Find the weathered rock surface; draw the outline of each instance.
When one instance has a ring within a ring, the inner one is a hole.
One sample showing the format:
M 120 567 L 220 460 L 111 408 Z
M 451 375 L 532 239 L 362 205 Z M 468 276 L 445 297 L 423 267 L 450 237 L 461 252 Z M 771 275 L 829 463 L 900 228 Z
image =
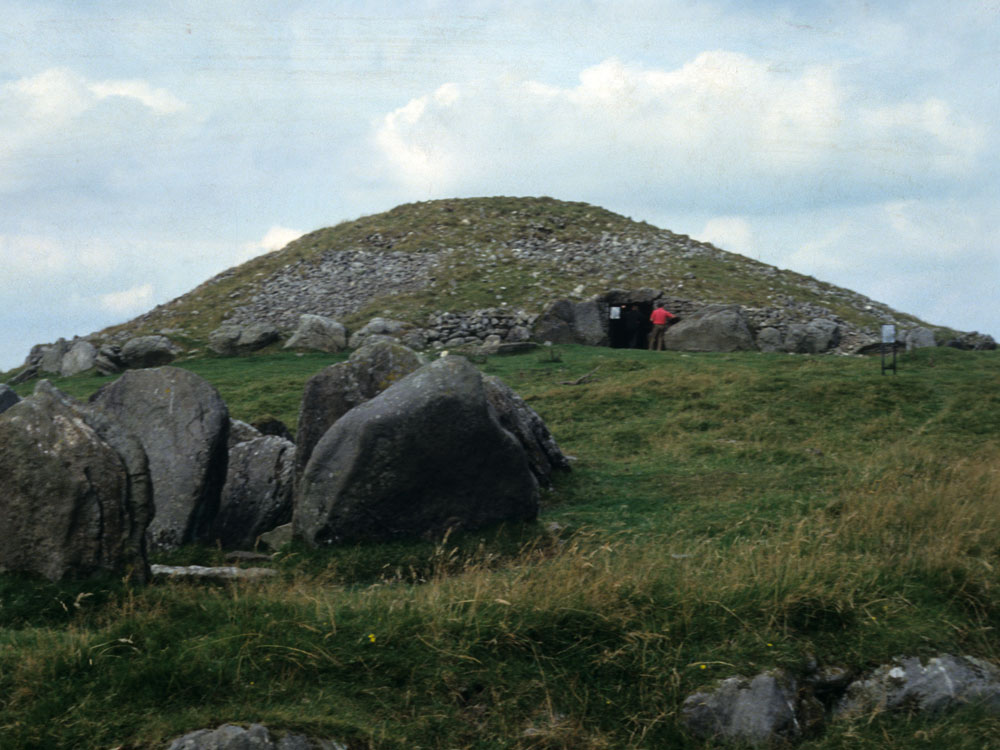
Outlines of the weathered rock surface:
M 790 740 L 800 736 L 802 730 L 797 714 L 797 683 L 789 674 L 779 671 L 760 673 L 752 678 L 737 676 L 721 680 L 711 689 L 690 695 L 682 705 L 682 718 L 688 730 L 699 737 L 730 740 L 753 743 L 764 743 L 779 740 Z
M 442 532 L 449 527 L 475 528 L 502 521 L 534 519 L 538 510 L 538 488 L 524 451 L 515 437 L 501 427 L 488 405 L 480 373 L 466 359 L 448 356 L 423 367 L 342 416 L 317 443 L 297 489 L 293 522 L 296 534 L 313 545 L 361 540 L 384 540 Z
M 568 300 L 562 299 L 549 304 L 538 317 L 534 324 L 533 337 L 540 341 L 561 344 L 576 343 L 575 320 L 575 311 L 573 303 Z
M 166 750 L 347 750 L 347 746 L 332 740 L 324 740 L 309 738 L 303 735 L 287 734 L 276 740 L 272 738 L 268 729 L 260 724 L 252 724 L 246 728 L 230 724 L 226 724 L 214 729 L 202 729 L 184 735 L 172 741 Z
M 214 521 L 211 537 L 225 548 L 253 547 L 258 536 L 290 521 L 292 514 L 292 497 L 295 462 L 295 444 L 274 435 L 262 437 L 239 443 L 230 450 L 226 481 L 222 491 L 218 512 Z
M 756 349 L 745 312 L 739 305 L 709 305 L 694 313 L 685 317 L 678 323 L 668 328 L 664 337 L 664 344 L 667 350 L 725 352 Z
M 297 450 L 296 477 L 300 478 L 315 446 L 331 426 L 351 409 L 369 400 L 403 377 L 418 369 L 424 362 L 415 352 L 390 339 L 379 338 L 368 341 L 345 362 L 329 366 L 306 382 L 300 407 L 296 439 Z
M 905 338 L 906 350 L 911 351 L 918 348 L 936 347 L 937 344 L 934 332 L 930 329 L 925 327 L 918 327 L 906 331 Z
M 105 345 L 101 346 L 95 359 L 95 365 L 99 373 L 103 375 L 107 375 L 116 374 L 121 372 L 127 367 L 121 356 L 121 347 L 116 345 Z
M 280 331 L 272 324 L 260 322 L 252 322 L 245 324 L 226 324 L 212 331 L 209 335 L 209 349 L 223 356 L 231 356 L 248 353 L 262 348 L 280 339 Z
M 119 422 L 139 439 L 148 457 L 155 490 L 155 515 L 149 526 L 147 540 L 151 549 L 171 549 L 187 542 L 206 539 L 219 504 L 219 497 L 226 473 L 227 454 L 228 410 L 215 388 L 193 373 L 173 366 L 127 372 L 114 382 L 98 391 L 90 400 L 96 409 Z
M 150 567 L 153 577 L 173 579 L 192 579 L 216 581 L 254 581 L 275 577 L 279 573 L 272 568 L 225 566 L 175 566 L 155 564 Z
M 98 350 L 89 341 L 79 340 L 74 342 L 63 356 L 60 363 L 60 374 L 65 377 L 75 375 L 86 371 L 94 367 Z
M 228 433 L 227 444 L 228 450 L 231 452 L 234 447 L 241 443 L 263 437 L 263 433 L 253 426 L 240 420 L 234 419 L 230 419 L 230 424 Z
M 0 413 L 1 413 L 20 401 L 19 397 L 13 389 L 6 385 L 0 385 Z
M 496 376 L 483 376 L 483 383 L 487 400 L 493 409 L 501 425 L 518 439 L 528 458 L 530 469 L 541 486 L 551 486 L 551 476 L 554 470 L 570 470 L 570 464 L 542 419 L 520 396 Z
M 178 350 L 167 337 L 161 335 L 139 336 L 129 340 L 121 348 L 119 356 L 125 367 L 130 369 L 153 368 L 168 364 L 176 358 Z
M 65 339 L 60 338 L 53 344 L 43 346 L 40 356 L 37 361 L 40 372 L 55 374 L 60 374 L 61 370 L 62 359 L 69 349 L 69 344 Z
M 32 397 L 19 402 L 0 415 L 0 476 L 4 477 L 4 492 L 0 493 L 0 569 L 37 573 L 51 580 L 85 577 L 99 572 L 128 573 L 141 582 L 148 576 L 142 539 L 151 514 L 150 482 L 141 447 L 120 426 L 102 418 L 42 381 Z
M 916 657 L 905 657 L 878 668 L 866 677 L 850 684 L 845 695 L 837 705 L 836 712 L 838 716 L 864 715 L 875 711 L 892 710 L 906 710 L 935 713 L 972 703 L 981 705 L 992 713 L 1000 712 L 1000 669 L 990 663 L 973 657 L 944 654 L 923 661 Z
M 836 322 L 825 319 L 815 319 L 805 324 L 795 323 L 788 325 L 782 345 L 781 350 L 792 353 L 815 354 L 823 353 L 837 346 L 840 340 L 840 327 Z
M 292 335 L 284 345 L 285 349 L 306 349 L 334 353 L 343 350 L 347 345 L 347 331 L 344 325 L 334 319 L 323 316 L 310 314 L 304 314 L 299 317 L 298 325 Z

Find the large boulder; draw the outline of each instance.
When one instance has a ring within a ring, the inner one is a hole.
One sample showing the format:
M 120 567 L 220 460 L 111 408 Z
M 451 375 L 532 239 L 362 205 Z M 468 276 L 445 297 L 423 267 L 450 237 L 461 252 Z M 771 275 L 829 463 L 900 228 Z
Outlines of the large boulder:
M 308 314 L 302 314 L 299 319 L 298 326 L 283 347 L 289 349 L 306 349 L 334 353 L 343 350 L 347 345 L 347 332 L 345 326 L 339 322 L 330 318 L 318 315 Z
M 483 376 L 483 383 L 487 400 L 493 409 L 501 425 L 518 439 L 528 458 L 531 470 L 539 484 L 546 487 L 551 485 L 551 476 L 554 470 L 568 471 L 570 467 L 569 460 L 562 452 L 542 418 L 511 388 L 495 376 Z
M 607 346 L 609 342 L 608 327 L 608 305 L 599 298 L 576 303 L 573 309 L 573 329 L 576 342 L 582 344 L 593 346 Z
M 369 340 L 346 361 L 329 366 L 306 382 L 300 407 L 296 438 L 297 451 L 296 464 L 296 478 L 300 478 L 314 447 L 333 424 L 351 409 L 369 400 L 397 381 L 419 368 L 424 362 L 416 352 L 390 339 L 380 338 Z
M 745 312 L 739 305 L 717 305 L 707 306 L 687 316 L 680 322 L 667 329 L 664 338 L 664 344 L 667 349 L 685 351 L 727 352 L 756 349 Z
M 121 373 L 127 366 L 121 356 L 122 349 L 119 345 L 102 345 L 95 358 L 94 364 L 99 374 L 104 375 L 109 375 Z
M 774 327 L 769 326 L 761 329 L 757 334 L 756 343 L 759 350 L 763 352 L 774 352 L 783 351 L 783 346 L 784 338 L 781 331 Z
M 936 347 L 937 345 L 934 331 L 925 327 L 917 327 L 906 331 L 905 338 L 906 350 L 911 351 L 918 348 L 923 348 Z
M 867 676 L 850 684 L 845 695 L 836 706 L 836 715 L 841 716 L 866 715 L 876 711 L 904 709 L 932 713 L 940 712 L 969 704 L 977 704 L 993 713 L 1000 713 L 1000 670 L 995 665 L 974 657 L 943 654 L 923 661 L 916 657 L 904 657 L 879 667 Z
M 160 335 L 151 335 L 132 338 L 125 343 L 120 352 L 119 357 L 126 368 L 132 369 L 153 368 L 168 364 L 175 359 L 179 351 L 167 337 Z
M 259 535 L 291 521 L 295 444 L 277 436 L 264 436 L 237 444 L 230 450 L 227 475 L 211 536 L 224 548 L 251 548 Z
M 231 356 L 248 353 L 262 348 L 280 339 L 280 331 L 272 324 L 261 322 L 255 322 L 244 325 L 226 324 L 212 331 L 209 335 L 209 349 L 223 356 Z
M 0 385 L 0 413 L 8 409 L 19 401 L 21 400 L 13 389 L 6 385 Z
M 216 512 L 226 473 L 227 454 L 228 410 L 215 388 L 193 373 L 173 366 L 127 372 L 114 382 L 98 391 L 90 400 L 96 409 L 121 423 L 139 439 L 148 457 L 154 486 L 155 514 L 148 531 L 148 542 L 152 550 L 171 549 L 188 542 L 207 539 Z
M 479 371 L 464 358 L 447 356 L 421 368 L 341 417 L 316 445 L 297 489 L 293 522 L 296 534 L 313 545 L 364 540 L 384 540 L 438 533 L 452 527 L 470 529 L 498 522 L 535 519 L 538 509 L 538 485 L 531 472 L 525 452 L 515 437 L 501 427 L 489 406 Z
M 127 574 L 142 582 L 148 575 L 143 536 L 152 513 L 150 480 L 144 452 L 138 442 L 119 425 L 75 402 L 43 380 L 33 395 L 0 414 L 0 476 L 4 477 L 4 491 L 0 493 L 0 523 L 5 531 L 0 537 L 0 569 L 37 573 L 51 580 L 85 577 L 97 573 Z
M 568 300 L 556 300 L 548 305 L 535 321 L 532 335 L 536 340 L 556 344 L 563 344 L 576 343 L 576 336 L 574 327 L 575 313 L 574 304 Z
M 78 340 L 73 343 L 61 359 L 60 368 L 60 374 L 65 377 L 75 375 L 86 371 L 94 367 L 98 351 L 91 343 L 85 340 Z
M 230 453 L 234 447 L 240 443 L 263 437 L 263 433 L 252 425 L 237 419 L 231 419 L 230 422 L 227 441 L 228 448 Z

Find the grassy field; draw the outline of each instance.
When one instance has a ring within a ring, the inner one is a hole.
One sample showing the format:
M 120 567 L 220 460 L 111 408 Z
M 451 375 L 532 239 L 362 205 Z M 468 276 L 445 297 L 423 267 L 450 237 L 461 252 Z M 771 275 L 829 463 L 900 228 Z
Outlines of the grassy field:
M 164 748 L 168 739 L 196 728 L 251 721 L 338 739 L 353 748 L 702 748 L 684 733 L 677 718 L 684 697 L 715 679 L 782 666 L 801 673 L 809 659 L 862 671 L 898 655 L 967 654 L 998 660 L 1000 533 L 1000 354 L 927 349 L 901 358 L 898 376 L 881 376 L 878 359 L 751 354 L 689 354 L 564 347 L 557 362 L 535 354 L 490 359 L 480 366 L 511 384 L 544 417 L 575 465 L 545 496 L 539 523 L 412 544 L 364 545 L 320 552 L 293 546 L 274 561 L 281 577 L 265 584 L 214 586 L 169 582 L 136 589 L 118 581 L 51 584 L 0 576 L 0 748 Z M 185 365 L 216 384 L 236 418 L 274 415 L 294 426 L 302 383 L 335 356 L 270 354 L 246 358 L 193 360 Z M 834 725 L 802 742 L 803 748 L 1000 748 L 1000 719 L 968 710 L 937 719 L 882 715 Z M 55 382 L 83 398 L 107 379 L 80 377 Z M 184 549 L 168 561 L 209 563 L 222 558 L 214 549 Z

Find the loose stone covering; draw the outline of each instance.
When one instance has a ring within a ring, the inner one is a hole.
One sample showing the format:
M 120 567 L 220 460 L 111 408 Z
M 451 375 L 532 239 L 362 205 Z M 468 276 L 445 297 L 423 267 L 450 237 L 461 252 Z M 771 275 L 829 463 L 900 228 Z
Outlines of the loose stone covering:
M 192 372 L 173 367 L 128 371 L 116 381 L 94 394 L 91 401 L 97 410 L 118 421 L 138 438 L 147 453 L 155 490 L 155 515 L 149 526 L 148 541 L 151 549 L 171 549 L 190 541 L 206 539 L 219 502 L 219 497 L 226 473 L 227 452 L 228 410 L 215 388 Z
M 37 573 L 51 580 L 85 577 L 99 572 L 126 573 L 143 582 L 148 574 L 142 538 L 151 514 L 150 484 L 141 447 L 122 428 L 91 412 L 42 380 L 33 396 L 18 403 L 0 415 L 0 476 L 4 477 L 4 491 L 0 493 L 0 569 Z
M 316 445 L 297 489 L 293 522 L 296 534 L 313 545 L 364 540 L 386 540 L 442 532 L 450 527 L 475 528 L 507 520 L 532 520 L 538 512 L 538 485 L 529 468 L 527 456 L 515 437 L 501 427 L 488 405 L 479 371 L 464 358 L 446 356 L 415 372 L 340 418 Z
M 296 480 L 300 478 L 315 445 L 338 419 L 351 409 L 367 401 L 422 365 L 423 361 L 414 351 L 390 339 L 370 339 L 345 362 L 329 366 L 310 379 L 305 386 L 298 419 L 297 437 Z
M 227 476 L 211 536 L 225 548 L 248 548 L 253 546 L 259 535 L 291 520 L 295 448 L 293 443 L 277 436 L 264 436 L 237 444 L 230 450 Z

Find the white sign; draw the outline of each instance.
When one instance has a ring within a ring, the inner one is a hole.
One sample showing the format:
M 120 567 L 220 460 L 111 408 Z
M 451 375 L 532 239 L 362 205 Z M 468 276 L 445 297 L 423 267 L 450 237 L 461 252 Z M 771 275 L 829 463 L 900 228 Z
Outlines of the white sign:
M 620 319 L 621 312 L 621 308 L 617 306 L 611 306 L 609 312 L 610 319 L 615 320 Z
M 885 344 L 895 344 L 895 325 L 891 324 L 881 325 L 881 342 Z

